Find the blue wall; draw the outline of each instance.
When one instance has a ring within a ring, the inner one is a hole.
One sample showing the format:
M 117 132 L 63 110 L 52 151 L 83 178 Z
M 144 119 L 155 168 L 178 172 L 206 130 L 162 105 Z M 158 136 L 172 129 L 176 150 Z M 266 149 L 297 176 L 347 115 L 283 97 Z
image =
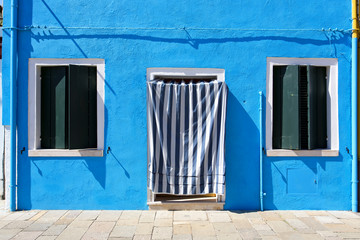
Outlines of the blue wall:
M 18 204 L 20 209 L 147 209 L 147 171 L 146 167 L 147 145 L 146 112 L 146 68 L 157 67 L 223 68 L 229 89 L 226 135 L 226 209 L 259 209 L 259 156 L 258 91 L 266 91 L 266 57 L 338 58 L 339 68 L 339 106 L 340 152 L 339 157 L 269 157 L 264 159 L 264 190 L 267 194 L 264 200 L 265 209 L 330 209 L 351 210 L 351 158 L 345 149 L 351 148 L 350 109 L 350 87 L 351 35 L 345 32 L 297 31 L 256 31 L 250 29 L 351 29 L 351 1 L 326 0 L 308 1 L 305 5 L 303 0 L 279 1 L 184 0 L 178 1 L 134 0 L 130 1 L 110 0 L 99 1 L 93 0 L 19 0 L 19 23 L 21 27 L 33 25 L 41 28 L 19 32 L 18 115 L 19 149 L 27 148 L 28 78 L 28 58 L 105 58 L 106 77 L 105 96 L 105 146 L 112 149 L 111 153 L 100 158 L 29 158 L 26 152 L 18 155 Z M 3 79 L 4 109 L 3 124 L 9 124 L 9 30 L 4 29 Z M 318 184 L 307 191 L 300 187 L 297 193 L 288 192 L 287 180 L 294 177 L 296 182 L 303 176 L 316 177 Z M 185 28 L 185 30 L 143 29 L 116 30 L 102 29 L 67 29 L 49 30 L 43 27 L 106 27 Z M 10 0 L 5 0 L 5 26 L 9 26 Z M 215 28 L 219 29 L 187 30 L 191 28 Z M 233 28 L 249 29 L 241 32 Z

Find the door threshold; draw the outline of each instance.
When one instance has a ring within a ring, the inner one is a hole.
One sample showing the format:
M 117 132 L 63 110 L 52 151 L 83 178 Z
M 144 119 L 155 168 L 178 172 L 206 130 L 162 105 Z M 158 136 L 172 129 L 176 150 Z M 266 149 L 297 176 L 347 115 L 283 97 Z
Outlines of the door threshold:
M 149 210 L 223 210 L 224 204 L 224 202 L 208 201 L 204 200 L 200 200 L 196 201 L 182 201 L 178 202 L 170 201 L 162 201 L 148 202 Z

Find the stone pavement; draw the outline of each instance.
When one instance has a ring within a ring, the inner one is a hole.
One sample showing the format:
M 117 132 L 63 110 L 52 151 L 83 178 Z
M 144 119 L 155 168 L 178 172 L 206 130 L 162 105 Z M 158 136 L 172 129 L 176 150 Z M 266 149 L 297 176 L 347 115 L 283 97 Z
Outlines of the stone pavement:
M 131 239 L 135 240 L 144 239 L 172 239 L 176 240 L 189 239 L 199 240 L 226 239 L 308 239 L 314 240 L 319 239 L 360 239 L 360 214 L 343 211 L 276 211 L 254 212 L 219 211 L 90 211 L 70 210 L 34 211 L 20 211 L 12 213 L 0 210 L 0 240 L 7 239 L 30 239 L 46 240 L 57 239 L 61 240 L 90 239 Z

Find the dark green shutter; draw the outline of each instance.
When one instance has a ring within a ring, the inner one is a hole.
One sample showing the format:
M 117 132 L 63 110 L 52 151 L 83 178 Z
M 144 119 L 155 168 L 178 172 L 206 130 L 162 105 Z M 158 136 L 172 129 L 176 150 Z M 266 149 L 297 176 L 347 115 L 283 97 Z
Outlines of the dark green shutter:
M 308 92 L 309 87 L 309 83 L 307 67 L 305 66 L 299 66 L 299 78 L 298 82 L 299 86 L 299 128 L 300 144 L 300 148 L 298 149 L 308 149 L 309 139 L 309 120 L 308 122 L 309 116 L 309 102 L 310 104 Z
M 298 81 L 299 71 L 299 66 L 274 66 L 273 71 L 273 99 L 273 148 L 276 149 L 300 149 L 299 122 L 299 85 Z
M 309 102 L 308 116 L 309 126 L 309 136 L 308 140 L 309 144 L 309 149 L 323 148 L 327 148 L 327 87 L 327 83 L 326 74 L 327 70 L 326 67 L 307 66 L 308 78 L 309 84 L 308 88 Z
M 52 148 L 62 149 L 67 147 L 67 135 L 66 107 L 67 67 L 42 67 L 41 70 L 41 148 L 47 149 Z
M 96 148 L 97 146 L 97 101 L 96 78 L 96 67 L 70 65 L 69 76 L 69 149 Z

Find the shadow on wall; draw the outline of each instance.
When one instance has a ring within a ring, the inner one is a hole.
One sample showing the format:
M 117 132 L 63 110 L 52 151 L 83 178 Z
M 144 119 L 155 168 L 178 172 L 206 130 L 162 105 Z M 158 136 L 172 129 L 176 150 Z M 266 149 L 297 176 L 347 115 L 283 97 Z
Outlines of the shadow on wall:
M 106 169 L 105 158 L 100 158 L 102 159 L 96 158 L 86 158 L 84 162 L 83 160 L 83 163 L 87 169 L 91 172 L 93 176 L 103 189 L 105 189 L 106 185 Z
M 86 59 L 87 57 L 86 53 L 82 50 L 78 43 L 76 42 L 74 38 L 71 37 L 71 35 L 68 30 L 67 31 L 65 27 L 60 20 L 55 14 L 49 6 L 44 0 L 42 0 L 43 3 L 59 24 L 63 29 L 64 32 L 65 30 L 66 35 L 70 37 L 69 39 L 71 39 L 74 44 L 77 48 L 82 54 Z
M 159 37 L 155 36 L 148 36 L 136 34 L 127 34 L 121 33 L 113 34 L 70 34 L 68 30 L 62 25 L 63 29 L 55 29 L 51 30 L 51 28 L 39 30 L 34 28 L 32 31 L 32 38 L 38 42 L 50 39 L 68 39 L 73 41 L 76 46 L 85 57 L 87 56 L 76 42 L 75 39 L 116 39 L 139 40 L 155 42 L 163 42 L 183 44 L 187 44 L 195 49 L 199 49 L 199 45 L 207 44 L 235 42 L 233 43 L 264 41 L 282 41 L 303 44 L 305 43 L 319 46 L 328 44 L 332 49 L 332 55 L 336 56 L 337 52 L 335 44 L 343 44 L 350 46 L 352 42 L 345 40 L 347 39 L 345 34 L 341 32 L 315 32 L 308 38 L 278 36 L 282 34 L 277 32 L 274 34 L 265 34 L 261 32 L 252 32 L 252 37 L 245 37 L 243 32 L 241 32 L 239 37 L 230 37 L 206 38 L 194 38 L 190 37 L 189 31 L 179 29 L 178 32 L 172 35 L 178 35 L 179 31 L 184 31 L 184 37 L 182 38 Z M 66 34 L 53 34 L 57 31 L 65 31 Z M 136 30 L 120 30 L 121 31 L 138 31 Z M 213 34 L 212 29 L 208 30 Z M 194 31 L 193 35 L 197 34 L 194 29 Z M 153 33 L 155 30 L 149 31 Z M 176 30 L 168 30 L 172 32 Z M 77 28 L 72 29 L 76 31 Z M 287 33 L 283 33 L 284 36 Z M 84 31 L 80 29 L 77 30 Z
M 115 160 L 118 164 L 123 170 L 125 175 L 128 179 L 130 179 L 130 175 L 129 173 L 121 163 L 118 159 L 113 153 L 110 149 L 110 152 L 109 152 L 112 158 L 116 159 Z
M 259 131 L 253 120 L 249 115 L 248 111 L 245 109 L 247 104 L 251 104 L 251 108 L 258 108 L 258 102 L 250 102 L 242 101 L 242 103 L 237 99 L 233 93 L 229 91 L 228 100 L 226 130 L 226 201 L 225 208 L 228 209 L 254 210 L 259 209 L 259 153 Z M 255 119 L 258 119 L 257 115 Z
M 111 147 L 106 145 L 106 141 L 105 143 L 104 155 L 104 157 L 106 157 L 107 161 L 111 162 L 112 166 L 114 166 L 118 165 L 123 171 L 123 172 L 127 179 L 129 179 L 131 178 L 130 174 L 124 166 L 119 159 L 119 158 L 116 153 Z M 109 117 L 108 108 L 109 107 L 105 106 L 105 127 L 104 138 L 105 140 L 108 139 L 108 121 Z M 106 87 L 108 88 L 105 90 L 109 89 L 116 97 L 116 93 L 115 92 L 107 82 L 105 80 Z M 105 155 L 109 155 L 107 156 L 105 156 Z

